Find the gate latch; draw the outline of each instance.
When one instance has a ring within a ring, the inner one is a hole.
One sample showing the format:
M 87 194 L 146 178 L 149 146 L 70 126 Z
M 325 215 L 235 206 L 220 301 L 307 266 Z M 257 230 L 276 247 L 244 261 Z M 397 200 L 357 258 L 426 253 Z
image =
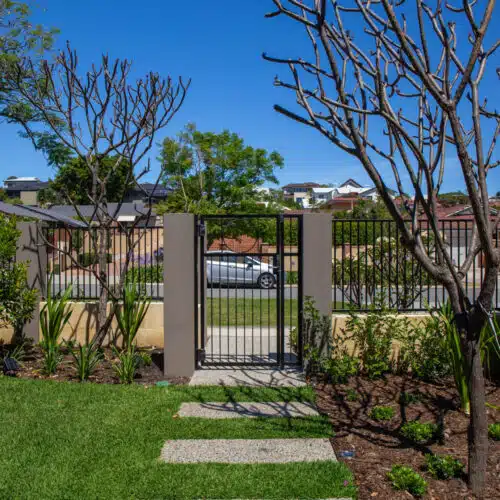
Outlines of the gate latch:
M 200 222 L 198 225 L 198 236 L 200 237 L 204 237 L 206 232 L 205 228 L 205 224 Z
M 206 356 L 205 350 L 203 349 L 198 349 L 196 353 L 196 359 L 197 363 L 203 364 L 205 360 Z

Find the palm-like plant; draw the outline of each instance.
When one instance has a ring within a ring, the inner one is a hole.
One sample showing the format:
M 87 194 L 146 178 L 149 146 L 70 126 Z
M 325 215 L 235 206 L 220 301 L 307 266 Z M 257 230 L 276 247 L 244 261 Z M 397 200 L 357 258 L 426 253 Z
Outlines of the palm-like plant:
M 101 349 L 93 343 L 88 344 L 79 344 L 76 348 L 72 346 L 68 345 L 68 347 L 73 357 L 79 380 L 82 382 L 87 381 L 103 358 L 103 354 Z
M 54 374 L 61 359 L 60 350 L 61 344 L 60 339 L 62 332 L 72 315 L 72 310 L 68 303 L 72 294 L 72 285 L 67 288 L 63 293 L 53 296 L 51 290 L 52 276 L 48 282 L 46 302 L 40 313 L 40 324 L 42 332 L 42 340 L 40 344 L 44 353 L 44 359 L 45 371 L 49 374 Z

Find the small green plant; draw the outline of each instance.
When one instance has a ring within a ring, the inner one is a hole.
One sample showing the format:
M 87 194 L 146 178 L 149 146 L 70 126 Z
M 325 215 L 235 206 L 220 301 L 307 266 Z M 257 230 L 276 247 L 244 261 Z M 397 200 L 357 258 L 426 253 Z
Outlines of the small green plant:
M 488 434 L 490 438 L 496 441 L 500 441 L 500 421 L 496 423 L 490 424 L 488 427 Z
M 336 355 L 334 353 L 331 358 L 325 361 L 325 370 L 333 384 L 344 384 L 349 381 L 350 377 L 354 376 L 359 373 L 360 364 L 358 359 L 350 355 L 346 352 L 342 352 Z
M 435 424 L 421 422 L 416 420 L 405 423 L 402 427 L 400 431 L 403 436 L 410 441 L 416 443 L 425 443 L 437 437 L 439 430 L 439 426 Z
M 119 361 L 112 366 L 121 383 L 126 384 L 131 384 L 134 380 L 137 369 L 139 366 L 141 358 L 136 351 L 133 345 L 129 350 L 125 350 L 120 352 L 115 349 L 115 354 Z
M 377 421 L 386 421 L 391 420 L 394 416 L 395 412 L 393 407 L 387 406 L 375 406 L 370 412 L 370 418 Z
M 444 480 L 452 478 L 458 478 L 463 475 L 465 466 L 462 462 L 449 455 L 438 455 L 426 454 L 425 458 L 426 462 L 426 467 L 431 476 L 437 479 Z
M 419 497 L 425 495 L 427 488 L 427 483 L 424 478 L 410 467 L 399 465 L 394 465 L 389 473 L 387 473 L 387 477 L 391 482 L 394 489 L 407 491 L 413 495 Z
M 40 313 L 40 325 L 42 333 L 42 340 L 40 343 L 44 356 L 44 373 L 51 374 L 55 373 L 62 358 L 60 351 L 61 343 L 60 338 L 64 328 L 73 314 L 69 303 L 72 292 L 72 286 L 68 287 L 61 295 L 52 296 L 51 287 L 52 276 L 48 282 L 46 302 Z
M 418 391 L 414 392 L 401 392 L 399 400 L 400 404 L 407 405 L 415 404 L 421 402 L 423 398 L 423 394 Z
M 122 293 L 122 306 L 117 308 L 116 313 L 117 322 L 123 339 L 122 348 L 125 351 L 135 348 L 135 341 L 140 327 L 147 313 L 151 302 L 151 298 L 147 298 L 140 294 L 135 283 L 131 283 L 124 287 Z
M 126 274 L 125 283 L 134 283 L 138 284 L 153 283 L 163 283 L 164 273 L 163 264 L 154 265 L 149 265 L 129 268 Z
M 359 400 L 359 394 L 353 389 L 348 389 L 346 393 L 346 397 L 347 401 L 351 402 L 355 402 Z
M 81 382 L 87 381 L 103 358 L 102 350 L 92 343 L 90 344 L 81 344 L 81 343 L 76 346 L 69 344 L 67 346 L 73 357 L 78 377 Z
M 140 359 L 140 363 L 144 366 L 151 366 L 152 362 L 152 358 L 150 354 L 146 352 L 139 352 L 138 355 Z

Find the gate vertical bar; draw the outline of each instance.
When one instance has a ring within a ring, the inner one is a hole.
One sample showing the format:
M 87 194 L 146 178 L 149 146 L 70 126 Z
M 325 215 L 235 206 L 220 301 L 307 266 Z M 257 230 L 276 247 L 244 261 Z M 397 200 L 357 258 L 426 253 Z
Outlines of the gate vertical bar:
M 285 263 L 285 247 L 284 216 L 280 215 L 278 218 L 279 238 L 279 258 L 278 289 L 279 321 L 280 328 L 278 330 L 279 356 L 279 363 L 281 368 L 284 368 L 285 343 Z
M 199 232 L 199 218 L 196 214 L 194 217 L 194 241 L 193 241 L 195 256 L 194 285 L 194 304 L 195 308 L 194 313 L 194 319 L 195 323 L 194 327 L 195 343 L 195 350 L 194 354 L 195 358 L 195 367 L 198 368 L 200 363 L 199 357 L 200 343 L 200 331 L 202 331 L 203 325 L 200 330 L 200 319 L 199 311 L 200 299 L 199 295 L 200 281 L 200 270 L 203 262 L 201 260 L 203 253 L 200 249 L 199 241 L 200 237 Z
M 298 348 L 297 352 L 298 360 L 298 364 L 302 366 L 303 360 L 303 271 L 302 273 L 303 265 L 303 259 L 304 255 L 303 248 L 303 216 L 299 214 L 297 223 L 298 225 L 298 234 L 297 238 L 298 250 L 298 284 L 297 282 L 298 290 L 298 315 L 297 319 L 298 341 Z

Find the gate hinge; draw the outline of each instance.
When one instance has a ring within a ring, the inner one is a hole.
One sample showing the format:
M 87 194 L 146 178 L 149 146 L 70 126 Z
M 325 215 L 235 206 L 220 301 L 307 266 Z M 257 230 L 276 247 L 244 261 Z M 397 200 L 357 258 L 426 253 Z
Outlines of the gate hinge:
M 196 361 L 201 364 L 205 361 L 206 355 L 205 350 L 203 349 L 198 349 L 196 352 Z
M 198 236 L 200 237 L 204 237 L 205 235 L 206 230 L 205 228 L 205 224 L 201 222 L 199 222 L 197 228 L 198 232 Z

